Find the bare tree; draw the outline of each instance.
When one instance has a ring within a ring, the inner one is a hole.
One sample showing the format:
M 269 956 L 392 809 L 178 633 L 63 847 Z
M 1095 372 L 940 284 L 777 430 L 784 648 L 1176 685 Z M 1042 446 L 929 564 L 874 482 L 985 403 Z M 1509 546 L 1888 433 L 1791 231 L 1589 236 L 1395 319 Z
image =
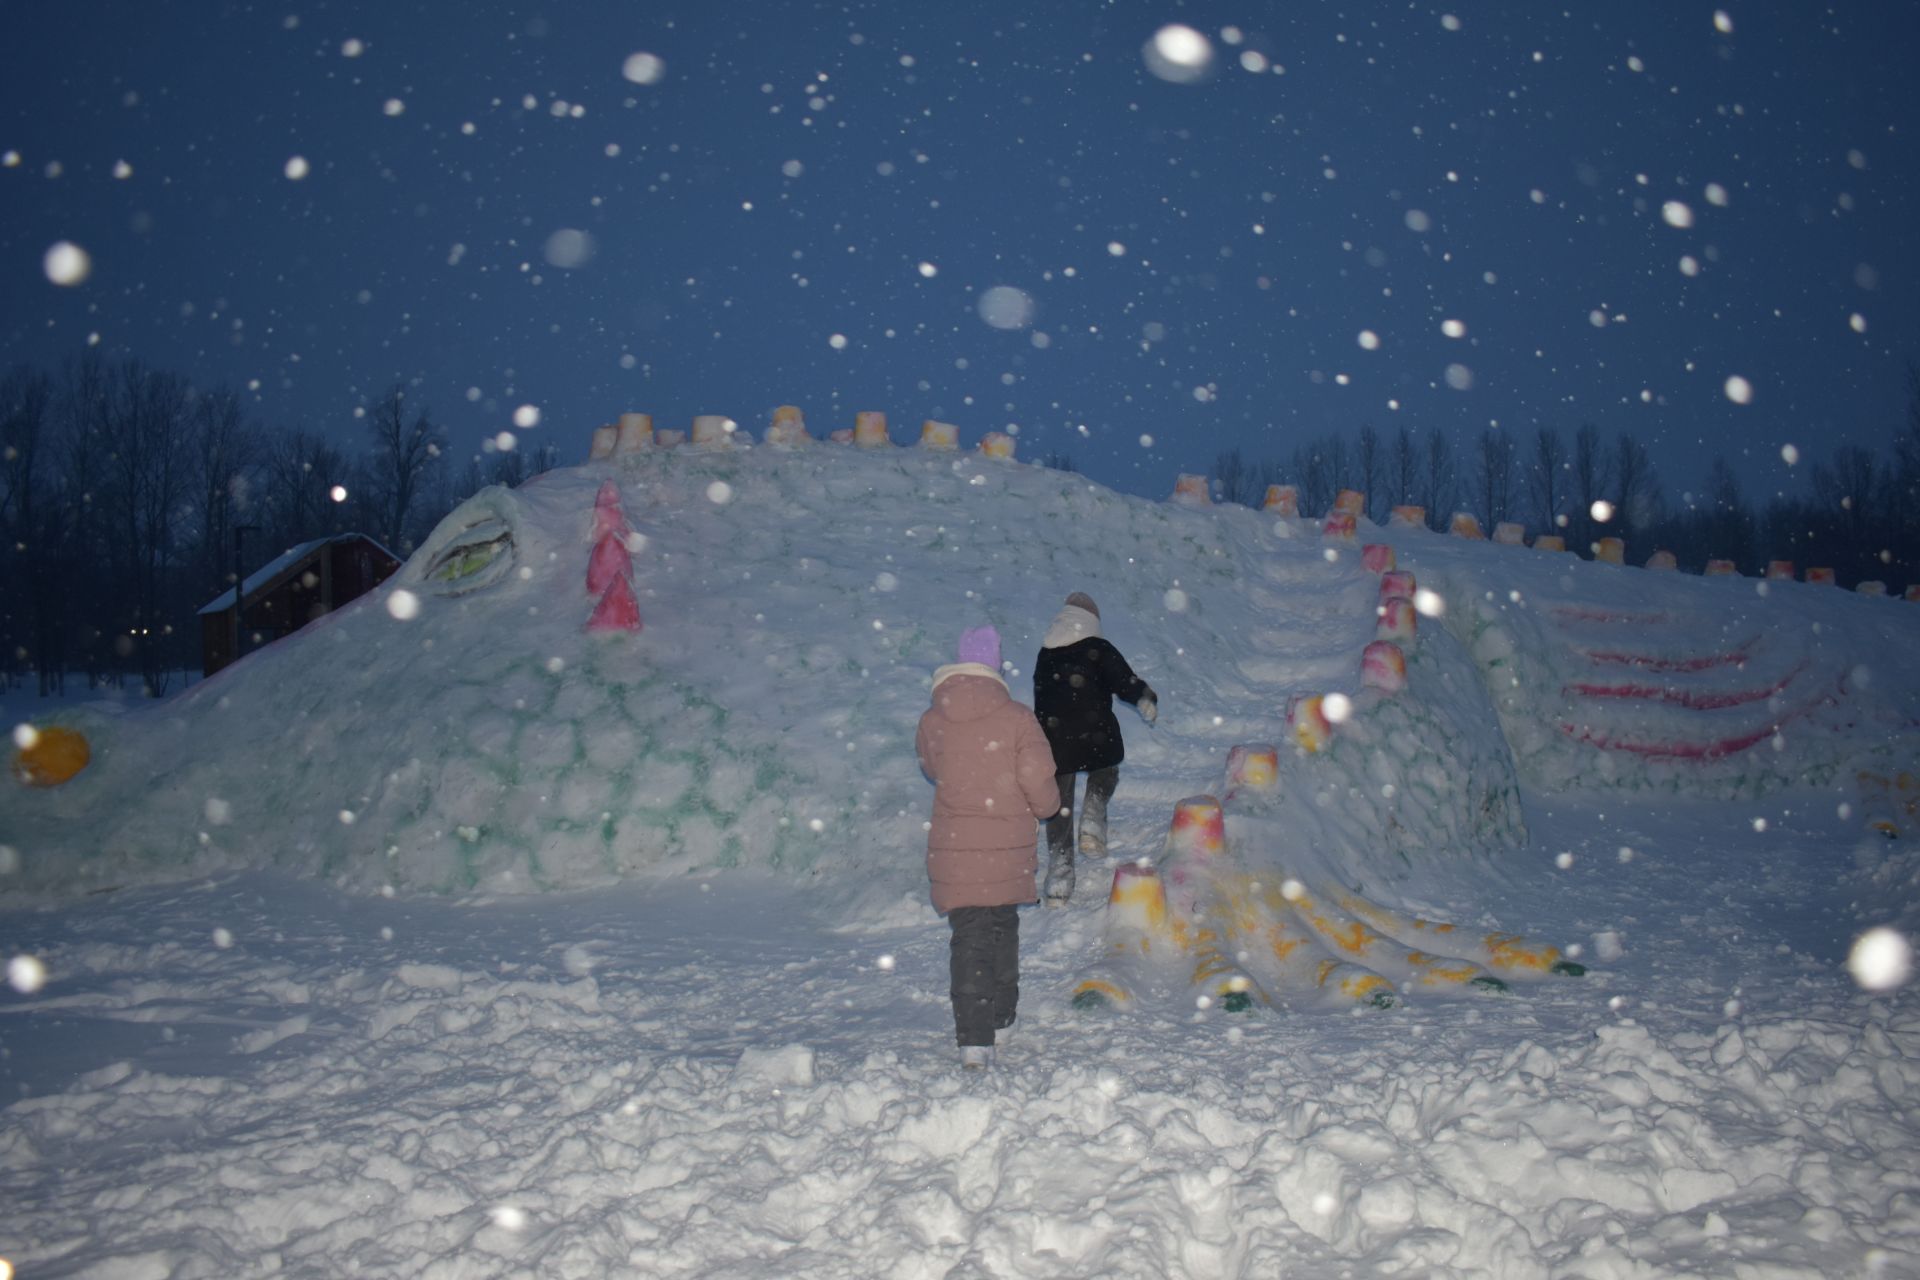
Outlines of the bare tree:
M 1360 430 L 1355 455 L 1355 477 L 1359 489 L 1365 499 L 1363 512 L 1371 520 L 1378 503 L 1385 470 L 1385 456 L 1378 433 L 1371 424 L 1363 424 Z
M 246 422 L 237 396 L 225 387 L 201 394 L 194 404 L 193 433 L 194 482 L 200 514 L 199 544 L 195 558 L 196 592 L 210 598 L 232 582 L 232 539 L 234 526 L 247 522 L 255 506 L 251 471 L 261 454 L 259 434 Z
M 1403 424 L 1396 433 L 1391 464 L 1392 504 L 1410 504 L 1415 502 L 1419 472 L 1419 457 L 1412 431 Z
M 1477 491 L 1474 496 L 1489 533 L 1499 523 L 1507 519 L 1510 511 L 1514 468 L 1514 450 L 1511 438 L 1496 427 L 1487 427 L 1479 436 L 1476 449 L 1474 480 Z
M 179 517 L 191 492 L 189 457 L 189 389 L 179 377 L 130 361 L 118 367 L 111 381 L 109 407 L 108 499 L 109 565 L 114 569 L 119 606 L 113 641 L 117 654 L 134 662 L 151 697 L 164 693 L 171 664 L 183 656 L 176 651 L 187 637 L 175 638 L 172 623 L 177 602 L 176 575 L 180 554 Z
M 1455 460 L 1451 440 L 1439 431 L 1429 431 L 1425 465 L 1420 481 L 1422 502 L 1429 515 L 1429 524 L 1444 529 L 1450 517 L 1455 491 Z
M 1257 488 L 1255 469 L 1246 460 L 1238 447 L 1217 454 L 1213 467 L 1212 478 L 1222 501 L 1246 505 L 1257 505 L 1265 493 Z
M 413 549 L 409 521 L 427 471 L 437 463 L 446 442 L 424 407 L 409 415 L 404 389 L 397 383 L 368 411 L 367 424 L 373 443 L 370 504 L 378 512 L 377 534 L 387 547 L 404 556 Z
M 1568 464 L 1564 443 L 1555 428 L 1543 426 L 1537 432 L 1527 472 L 1528 486 L 1534 514 L 1540 528 L 1548 534 L 1557 533 L 1562 527 L 1561 521 L 1566 494 Z
M 23 367 L 11 370 L 0 383 L 0 540 L 0 633 L 15 640 L 0 659 L 11 673 L 23 659 L 43 667 L 53 601 L 39 492 L 46 476 L 47 428 L 52 390 L 50 381 L 41 372 Z M 48 692 L 43 675 L 40 693 Z
M 1581 426 L 1575 436 L 1572 467 L 1574 510 L 1570 521 L 1573 549 L 1591 554 L 1598 535 L 1593 514 L 1595 502 L 1610 501 L 1610 470 L 1598 428 L 1588 423 Z
M 1634 532 L 1646 529 L 1657 520 L 1661 503 L 1658 479 L 1646 449 L 1630 434 L 1622 434 L 1616 441 L 1613 475 L 1616 516 L 1623 531 Z
M 1304 515 L 1326 511 L 1331 504 L 1335 489 L 1332 467 L 1322 440 L 1295 447 L 1291 457 L 1290 472 L 1297 487 L 1298 510 Z

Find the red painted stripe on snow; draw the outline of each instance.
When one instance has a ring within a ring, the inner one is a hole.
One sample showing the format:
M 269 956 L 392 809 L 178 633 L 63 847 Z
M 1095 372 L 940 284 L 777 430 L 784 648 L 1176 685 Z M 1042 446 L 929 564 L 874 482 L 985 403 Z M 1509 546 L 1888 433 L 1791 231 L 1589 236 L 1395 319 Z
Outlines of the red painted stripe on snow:
M 1819 706 L 1837 704 L 1838 694 L 1824 694 L 1793 711 L 1752 731 L 1705 742 L 1640 742 L 1615 739 L 1603 732 L 1597 732 L 1590 727 L 1559 723 L 1561 731 L 1578 741 L 1606 750 L 1622 751 L 1643 756 L 1711 761 L 1743 751 L 1770 737 L 1790 721 L 1810 713 Z
M 1679 658 L 1666 658 L 1613 651 L 1581 651 L 1593 662 L 1633 666 L 1652 671 L 1695 671 L 1745 663 L 1749 658 L 1753 640 L 1747 640 L 1731 652 Z
M 1575 693 L 1585 697 L 1659 700 L 1694 710 L 1710 710 L 1745 704 L 1766 699 L 1781 692 L 1807 668 L 1808 662 L 1804 658 L 1797 666 L 1770 686 L 1754 689 L 1719 691 L 1698 691 L 1679 689 L 1668 686 L 1595 684 L 1580 682 L 1563 686 L 1563 693 Z
M 1640 613 L 1620 612 L 1585 606 L 1557 606 L 1552 611 L 1555 617 L 1563 620 L 1580 621 L 1617 622 L 1639 624 L 1662 624 L 1671 620 L 1667 612 Z

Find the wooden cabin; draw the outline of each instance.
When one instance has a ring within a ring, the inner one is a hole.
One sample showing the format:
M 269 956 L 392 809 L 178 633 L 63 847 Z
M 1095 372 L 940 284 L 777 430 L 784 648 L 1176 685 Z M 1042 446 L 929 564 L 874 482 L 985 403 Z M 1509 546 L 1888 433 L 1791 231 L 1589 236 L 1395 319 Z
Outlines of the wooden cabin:
M 200 609 L 203 640 L 203 673 L 209 676 L 249 652 L 293 632 L 373 589 L 398 569 L 401 561 L 373 538 L 360 533 L 345 533 L 298 544 L 245 578 L 236 615 L 236 592 L 230 589 Z

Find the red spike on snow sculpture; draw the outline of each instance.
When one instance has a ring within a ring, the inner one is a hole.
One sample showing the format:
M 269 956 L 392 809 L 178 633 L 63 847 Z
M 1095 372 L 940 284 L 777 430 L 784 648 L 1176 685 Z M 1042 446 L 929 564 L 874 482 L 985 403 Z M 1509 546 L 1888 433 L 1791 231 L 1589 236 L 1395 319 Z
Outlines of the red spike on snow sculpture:
M 1417 612 L 1410 599 L 1395 597 L 1384 601 L 1381 606 L 1379 621 L 1376 628 L 1376 638 L 1406 645 L 1413 642 L 1417 634 Z
M 1289 700 L 1286 717 L 1296 746 L 1305 753 L 1319 753 L 1332 735 L 1332 724 L 1325 712 L 1323 695 L 1295 696 Z
M 1405 689 L 1407 683 L 1405 657 L 1398 645 L 1390 641 L 1377 640 L 1367 645 L 1363 653 L 1361 671 L 1361 682 L 1364 687 L 1380 690 L 1387 693 L 1396 693 Z
M 589 595 L 602 596 L 615 579 L 630 578 L 632 571 L 631 557 L 621 536 L 608 532 L 597 541 L 589 560 L 586 584 Z
M 885 448 L 891 445 L 886 416 L 882 411 L 858 411 L 851 440 L 859 448 Z
M 638 632 L 643 628 L 634 593 L 625 577 L 615 577 L 609 585 L 586 625 L 587 632 L 593 634 L 613 631 Z
M 622 509 L 618 488 L 612 480 L 604 481 L 597 494 L 594 505 L 594 518 L 591 538 L 596 542 L 610 534 L 624 539 L 631 532 Z
M 1383 573 L 1393 570 L 1396 564 L 1395 550 L 1392 546 L 1384 544 L 1366 544 L 1362 551 L 1362 563 L 1364 568 L 1375 573 Z

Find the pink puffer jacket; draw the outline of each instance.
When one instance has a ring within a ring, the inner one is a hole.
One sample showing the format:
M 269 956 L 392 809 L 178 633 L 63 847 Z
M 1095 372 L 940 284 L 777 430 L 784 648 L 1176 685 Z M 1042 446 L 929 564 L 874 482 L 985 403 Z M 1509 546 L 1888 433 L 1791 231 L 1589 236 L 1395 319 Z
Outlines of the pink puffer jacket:
M 930 708 L 920 719 L 916 741 L 920 765 L 935 785 L 927 858 L 934 908 L 943 914 L 957 907 L 1020 904 L 1036 901 L 1036 821 L 1051 817 L 1060 807 L 1051 749 L 1032 711 L 1012 698 L 996 671 L 981 663 L 957 663 L 936 670 Z

